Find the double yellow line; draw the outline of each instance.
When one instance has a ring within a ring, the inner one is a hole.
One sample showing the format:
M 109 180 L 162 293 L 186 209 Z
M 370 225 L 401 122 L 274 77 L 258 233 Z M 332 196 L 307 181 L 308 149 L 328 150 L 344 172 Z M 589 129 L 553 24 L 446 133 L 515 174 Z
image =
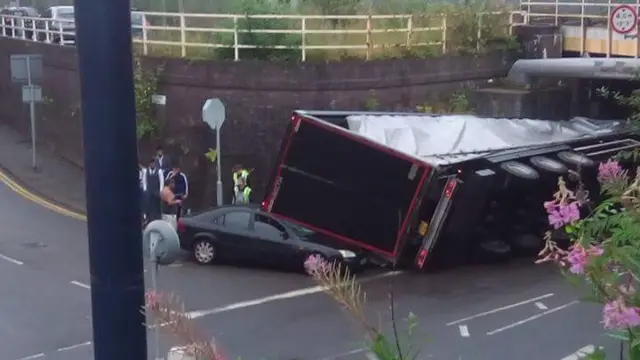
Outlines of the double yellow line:
M 0 172 L 0 181 L 2 183 L 22 197 L 50 210 L 65 216 L 79 220 L 86 221 L 86 215 L 64 208 L 49 201 L 39 196 L 34 194 L 20 185 L 9 177 L 8 175 L 1 171 Z

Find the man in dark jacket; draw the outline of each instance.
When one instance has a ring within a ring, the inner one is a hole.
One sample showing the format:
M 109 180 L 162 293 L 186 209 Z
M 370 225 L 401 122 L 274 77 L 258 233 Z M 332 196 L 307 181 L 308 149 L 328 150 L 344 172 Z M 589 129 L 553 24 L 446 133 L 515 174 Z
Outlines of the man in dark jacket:
M 165 174 L 169 172 L 171 169 L 171 163 L 170 158 L 166 155 L 164 153 L 162 146 L 158 146 L 156 149 L 156 161 L 157 167 L 161 169 Z
M 149 162 L 147 167 L 143 172 L 141 181 L 145 199 L 145 205 L 144 210 L 146 221 L 150 222 L 161 218 L 161 210 L 160 193 L 164 185 L 164 175 L 162 170 L 157 167 L 155 158 L 152 158 Z

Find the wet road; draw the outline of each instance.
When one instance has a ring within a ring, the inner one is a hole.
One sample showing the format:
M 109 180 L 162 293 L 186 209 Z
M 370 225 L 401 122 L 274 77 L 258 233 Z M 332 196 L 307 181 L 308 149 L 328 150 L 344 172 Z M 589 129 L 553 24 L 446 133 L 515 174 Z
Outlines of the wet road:
M 616 344 L 602 335 L 599 306 L 579 302 L 578 295 L 550 266 L 534 266 L 525 260 L 510 264 L 464 269 L 431 275 L 375 271 L 370 271 L 361 276 L 368 298 L 369 322 L 389 328 L 389 292 L 394 289 L 397 319 L 403 330 L 407 313 L 412 312 L 419 318 L 419 327 L 410 339 L 414 347 L 421 350 L 418 359 L 458 360 L 463 359 L 576 360 L 576 350 L 602 345 L 613 350 Z M 159 281 L 161 290 L 180 294 L 196 323 L 205 334 L 215 337 L 229 357 L 309 360 L 366 359 L 361 330 L 349 316 L 306 276 L 263 269 L 236 268 L 228 266 L 201 267 L 187 261 L 176 266 L 161 268 Z M 0 184 L 0 224 L 3 230 L 0 236 L 0 360 L 36 359 L 53 360 L 92 360 L 89 280 L 85 222 L 60 215 L 23 198 Z M 163 335 L 160 347 L 163 357 L 173 342 Z

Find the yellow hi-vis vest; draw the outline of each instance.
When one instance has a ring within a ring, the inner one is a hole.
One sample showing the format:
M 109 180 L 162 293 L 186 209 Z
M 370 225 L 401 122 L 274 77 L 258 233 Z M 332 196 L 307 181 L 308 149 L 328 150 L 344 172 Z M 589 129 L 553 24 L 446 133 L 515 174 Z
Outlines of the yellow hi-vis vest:
M 233 173 L 233 176 L 234 186 L 238 186 L 237 185 L 239 178 L 242 178 L 246 181 L 249 175 L 249 171 L 248 171 L 245 169 L 240 170 L 240 171 Z
M 249 198 L 252 191 L 251 187 L 245 186 L 246 187 L 242 190 L 237 189 L 235 192 L 234 203 L 235 204 L 248 204 L 249 202 Z

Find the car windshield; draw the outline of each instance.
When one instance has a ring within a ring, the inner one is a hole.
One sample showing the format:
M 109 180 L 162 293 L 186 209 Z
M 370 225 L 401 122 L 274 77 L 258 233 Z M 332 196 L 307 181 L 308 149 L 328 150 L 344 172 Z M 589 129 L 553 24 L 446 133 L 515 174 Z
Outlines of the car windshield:
M 287 221 L 280 218 L 278 220 L 282 222 L 288 227 L 297 235 L 302 237 L 309 236 L 315 233 L 314 231 L 295 223 L 288 221 Z

